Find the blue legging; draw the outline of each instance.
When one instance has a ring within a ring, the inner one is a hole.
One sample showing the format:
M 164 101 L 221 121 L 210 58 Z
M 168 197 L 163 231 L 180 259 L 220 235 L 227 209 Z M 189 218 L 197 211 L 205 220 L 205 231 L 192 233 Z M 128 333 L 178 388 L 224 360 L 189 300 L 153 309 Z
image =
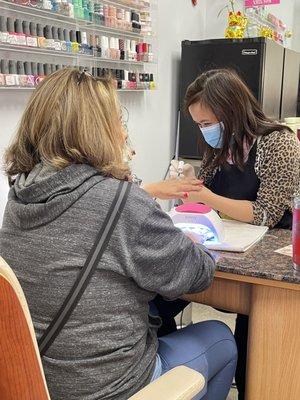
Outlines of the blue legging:
M 236 367 L 237 357 L 237 351 L 234 338 L 228 326 L 221 322 L 217 321 L 200 322 L 159 338 L 159 346 L 158 353 L 161 359 L 162 365 L 162 374 L 175 367 L 181 365 L 187 366 L 203 374 L 206 380 L 207 384 L 203 391 L 196 396 L 193 400 L 225 400 L 229 392 Z

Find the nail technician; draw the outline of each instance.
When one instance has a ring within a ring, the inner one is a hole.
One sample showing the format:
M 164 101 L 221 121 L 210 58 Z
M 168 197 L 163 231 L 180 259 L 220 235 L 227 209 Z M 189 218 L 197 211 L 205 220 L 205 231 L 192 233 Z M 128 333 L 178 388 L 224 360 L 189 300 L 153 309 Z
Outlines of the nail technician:
M 300 144 L 294 132 L 287 127 L 266 117 L 250 90 L 234 71 L 221 69 L 208 71 L 200 75 L 188 88 L 185 99 L 185 108 L 197 125 L 206 143 L 206 148 L 199 176 L 203 181 L 203 188 L 198 193 L 191 193 L 186 201 L 205 203 L 222 215 L 237 220 L 257 225 L 290 229 L 292 222 L 292 198 L 294 193 L 299 190 L 300 174 Z M 238 315 L 235 335 L 239 353 L 236 380 L 239 391 L 239 400 L 244 399 L 247 338 L 248 320 L 246 316 Z M 193 175 L 191 166 L 185 165 L 183 176 Z M 172 161 L 171 173 L 177 175 L 178 162 Z

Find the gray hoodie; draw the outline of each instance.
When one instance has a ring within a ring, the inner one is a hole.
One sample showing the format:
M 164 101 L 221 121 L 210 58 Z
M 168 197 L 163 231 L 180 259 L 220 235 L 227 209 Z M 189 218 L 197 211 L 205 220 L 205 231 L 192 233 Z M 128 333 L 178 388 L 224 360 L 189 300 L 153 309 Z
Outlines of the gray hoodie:
M 169 298 L 176 298 L 185 293 L 198 292 L 208 287 L 213 277 L 214 261 L 201 245 L 194 245 L 191 240 L 173 226 L 172 221 L 144 191 L 133 185 L 126 205 L 106 251 L 92 279 L 70 319 L 43 358 L 44 369 L 52 400 L 94 400 L 103 399 L 125 400 L 147 384 L 153 373 L 158 344 L 155 331 L 148 326 L 148 304 L 157 293 Z M 63 302 L 84 263 L 116 192 L 119 181 L 112 179 L 106 179 L 89 165 L 72 165 L 58 172 L 38 165 L 28 176 L 19 176 L 10 191 L 2 228 L 0 232 L 0 254 L 14 270 L 25 292 L 38 339 L 42 335 Z

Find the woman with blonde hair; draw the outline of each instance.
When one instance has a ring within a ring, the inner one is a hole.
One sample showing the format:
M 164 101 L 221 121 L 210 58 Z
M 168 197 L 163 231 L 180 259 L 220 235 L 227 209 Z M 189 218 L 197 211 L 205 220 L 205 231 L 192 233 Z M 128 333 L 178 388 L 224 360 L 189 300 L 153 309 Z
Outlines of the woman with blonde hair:
M 53 73 L 41 83 L 31 98 L 22 118 L 16 137 L 5 156 L 6 172 L 12 182 L 0 236 L 0 253 L 13 268 L 26 294 L 41 352 L 47 382 L 52 400 L 94 400 L 98 399 L 125 400 L 169 369 L 183 364 L 202 372 L 208 383 L 207 387 L 197 398 L 224 400 L 229 390 L 236 365 L 236 346 L 230 330 L 219 322 L 209 321 L 193 325 L 157 340 L 156 329 L 148 323 L 149 302 L 158 294 L 170 298 L 177 298 L 186 293 L 198 292 L 208 287 L 213 277 L 214 261 L 203 246 L 196 244 L 173 226 L 170 219 L 145 191 L 126 181 L 130 175 L 128 165 L 124 163 L 125 139 L 120 120 L 120 108 L 112 82 L 108 79 L 97 80 L 87 73 L 71 68 Z M 178 184 L 178 192 L 198 191 L 198 179 L 187 179 Z

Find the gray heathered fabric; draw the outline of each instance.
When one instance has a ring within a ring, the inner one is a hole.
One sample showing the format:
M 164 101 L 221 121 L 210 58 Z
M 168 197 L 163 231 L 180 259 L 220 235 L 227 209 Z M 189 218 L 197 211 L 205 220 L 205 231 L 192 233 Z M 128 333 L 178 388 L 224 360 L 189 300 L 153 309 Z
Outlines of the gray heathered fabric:
M 86 291 L 67 324 L 43 359 L 43 363 L 52 400 L 94 400 L 102 399 L 125 400 L 149 382 L 153 373 L 157 348 L 156 333 L 148 327 L 148 303 L 157 293 L 171 298 L 205 289 L 211 283 L 215 264 L 202 246 L 194 244 L 174 227 L 170 219 L 146 193 L 137 187 L 133 186 L 123 213 L 101 262 Z M 25 292 L 38 339 L 47 327 L 72 286 L 79 270 L 83 265 L 117 189 L 118 181 L 104 178 L 88 165 L 73 165 L 49 176 L 42 171 L 35 170 L 29 178 L 19 177 L 10 192 L 2 229 L 0 231 L 0 253 L 16 273 Z

